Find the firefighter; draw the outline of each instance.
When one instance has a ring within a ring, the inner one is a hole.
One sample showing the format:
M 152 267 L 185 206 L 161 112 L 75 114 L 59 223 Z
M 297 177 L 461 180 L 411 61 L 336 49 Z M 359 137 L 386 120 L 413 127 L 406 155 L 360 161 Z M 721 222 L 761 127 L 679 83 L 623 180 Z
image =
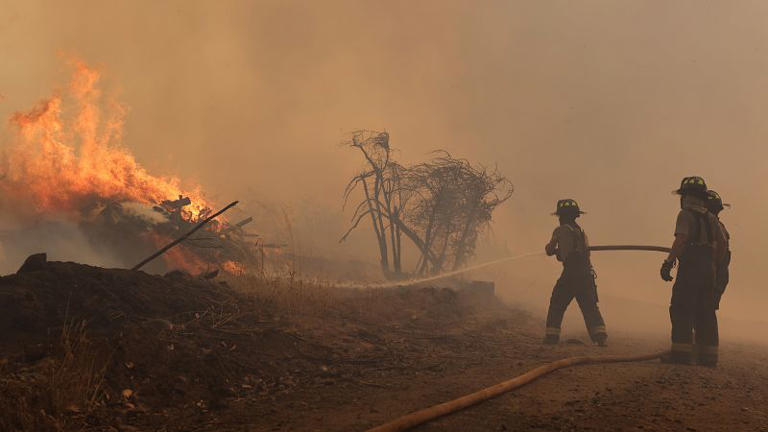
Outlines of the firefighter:
M 662 361 L 673 363 L 688 364 L 693 363 L 695 342 L 699 364 L 712 367 L 717 365 L 719 340 L 715 309 L 715 265 L 724 256 L 725 241 L 716 217 L 706 210 L 707 188 L 704 178 L 693 176 L 684 178 L 679 189 L 673 192 L 679 195 L 681 209 L 678 214 L 675 230 L 675 239 L 670 252 L 661 267 L 660 272 L 662 279 L 668 282 L 672 280 L 671 271 L 677 261 L 679 264 L 676 281 L 673 286 L 670 305 L 671 333 L 671 351 Z
M 726 251 L 724 257 L 717 263 L 715 286 L 715 308 L 719 310 L 720 301 L 729 282 L 729 267 L 731 259 L 730 242 L 730 235 L 728 231 L 719 216 L 720 212 L 726 207 L 730 207 L 730 204 L 724 204 L 719 194 L 713 190 L 708 190 L 707 195 L 706 208 L 716 217 L 725 239 L 725 247 Z
M 550 242 L 544 247 L 548 256 L 556 255 L 557 259 L 563 263 L 563 271 L 556 283 L 552 293 L 546 323 L 546 334 L 543 343 L 550 344 L 556 344 L 559 340 L 564 313 L 571 301 L 575 298 L 582 312 L 591 340 L 601 346 L 606 346 L 607 335 L 605 325 L 598 306 L 598 299 L 595 281 L 595 274 L 591 264 L 587 237 L 584 231 L 575 221 L 582 213 L 577 202 L 571 199 L 562 199 L 557 202 L 556 212 L 552 214 L 558 216 L 560 225 L 554 230 Z

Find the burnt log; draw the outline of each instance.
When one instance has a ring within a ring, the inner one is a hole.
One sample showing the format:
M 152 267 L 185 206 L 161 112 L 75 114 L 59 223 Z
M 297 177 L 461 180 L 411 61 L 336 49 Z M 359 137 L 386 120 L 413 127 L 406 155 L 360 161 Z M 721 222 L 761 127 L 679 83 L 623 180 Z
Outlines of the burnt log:
M 228 227 L 221 232 L 221 234 L 225 234 L 234 231 L 243 229 L 241 228 L 254 220 L 253 219 L 252 217 L 247 217 L 249 218 L 244 219 L 237 223 Z
M 175 210 L 191 204 L 191 201 L 189 197 L 180 197 L 176 200 L 165 200 L 161 203 L 166 209 L 171 210 Z
M 185 240 L 198 230 L 214 219 L 216 217 L 238 204 L 238 201 L 234 201 L 222 209 L 200 222 L 187 232 L 180 237 L 171 242 L 156 252 L 133 267 L 132 270 L 138 270 L 146 264 Z

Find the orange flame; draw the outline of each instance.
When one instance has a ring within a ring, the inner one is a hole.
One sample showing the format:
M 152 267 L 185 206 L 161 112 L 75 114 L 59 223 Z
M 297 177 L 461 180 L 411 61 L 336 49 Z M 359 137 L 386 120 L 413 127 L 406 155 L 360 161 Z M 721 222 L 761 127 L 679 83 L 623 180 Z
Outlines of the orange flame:
M 211 265 L 194 253 L 186 249 L 184 245 L 179 245 L 168 250 L 162 257 L 168 268 L 182 270 L 193 275 L 198 275 L 210 270 Z M 172 239 L 155 233 L 151 232 L 147 234 L 155 247 L 159 248 L 169 243 Z
M 185 217 L 196 219 L 204 208 L 209 207 L 198 188 L 188 191 L 182 190 L 179 179 L 172 177 L 159 177 L 149 174 L 121 144 L 122 130 L 126 107 L 113 102 L 107 112 L 101 112 L 101 93 L 98 87 L 100 72 L 74 60 L 72 79 L 64 96 L 56 95 L 29 111 L 16 113 L 10 122 L 18 127 L 18 133 L 4 155 L 6 167 L 5 177 L 0 183 L 3 194 L 17 202 L 31 202 L 37 212 L 69 212 L 79 210 L 88 199 L 96 196 L 107 200 L 121 202 L 130 201 L 148 204 L 156 204 L 168 199 L 175 199 L 182 195 L 191 197 L 192 205 L 185 207 Z M 69 105 L 73 101 L 72 112 L 63 109 Z
M 221 267 L 224 271 L 233 275 L 244 275 L 246 271 L 246 267 L 242 264 L 231 260 L 229 260 L 222 263 Z

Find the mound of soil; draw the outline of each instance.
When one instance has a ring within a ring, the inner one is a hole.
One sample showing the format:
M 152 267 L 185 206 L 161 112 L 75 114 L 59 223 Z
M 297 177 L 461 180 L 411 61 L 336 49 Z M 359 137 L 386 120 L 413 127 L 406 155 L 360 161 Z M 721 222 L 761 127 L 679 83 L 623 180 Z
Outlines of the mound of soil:
M 6 390 L 0 398 L 0 430 L 162 430 L 166 431 L 224 430 L 245 421 L 252 422 L 273 410 L 275 398 L 343 382 L 366 386 L 391 371 L 400 371 L 431 358 L 434 371 L 446 366 L 446 359 L 484 343 L 509 336 L 509 329 L 526 325 L 527 317 L 500 304 L 491 296 L 480 296 L 434 287 L 383 290 L 325 290 L 322 309 L 297 304 L 312 298 L 282 304 L 252 288 L 248 290 L 221 282 L 195 278 L 176 272 L 162 277 L 121 269 L 105 269 L 72 263 L 49 262 L 0 279 L 0 384 Z M 313 288 L 289 286 L 286 290 Z

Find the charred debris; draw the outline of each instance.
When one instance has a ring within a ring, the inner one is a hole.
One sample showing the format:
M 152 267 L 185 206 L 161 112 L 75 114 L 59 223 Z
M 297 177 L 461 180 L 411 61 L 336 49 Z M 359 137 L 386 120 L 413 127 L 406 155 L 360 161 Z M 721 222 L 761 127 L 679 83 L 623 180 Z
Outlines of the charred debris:
M 165 200 L 154 206 L 139 206 L 134 203 L 94 202 L 86 212 L 89 216 L 81 220 L 80 227 L 94 247 L 120 254 L 119 258 L 128 265 L 134 265 L 165 245 L 194 229 L 198 224 L 214 214 L 214 209 L 206 208 L 194 212 L 187 209 L 193 204 L 189 197 L 181 196 L 174 200 Z M 270 251 L 282 249 L 285 245 L 264 243 L 260 235 L 246 230 L 247 226 L 254 221 L 251 216 L 231 222 L 224 218 L 214 219 L 201 227 L 172 250 L 162 254 L 161 258 L 148 263 L 143 269 L 150 272 L 164 272 L 179 270 L 192 274 L 215 276 L 219 271 L 237 274 L 248 272 L 263 273 L 265 264 L 265 255 L 269 255 Z

